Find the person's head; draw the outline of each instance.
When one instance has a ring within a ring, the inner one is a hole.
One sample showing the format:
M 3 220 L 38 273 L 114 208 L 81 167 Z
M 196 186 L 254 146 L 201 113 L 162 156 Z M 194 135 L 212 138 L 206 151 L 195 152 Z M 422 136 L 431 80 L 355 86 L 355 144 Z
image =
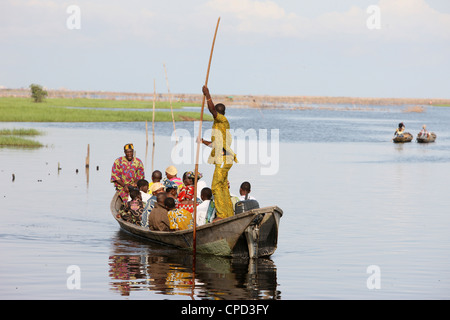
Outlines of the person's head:
M 423 125 L 422 129 L 423 127 L 424 131 L 426 129 L 426 125 Z
M 125 156 L 128 161 L 131 161 L 133 159 L 134 155 L 134 148 L 133 144 L 129 143 L 124 146 L 124 150 Z
M 157 182 L 153 184 L 152 185 L 150 188 L 151 193 L 154 195 L 155 195 L 161 192 L 164 192 L 165 188 L 163 184 L 159 182 Z
M 183 181 L 184 185 L 188 186 L 190 185 L 194 185 L 195 177 L 195 173 L 191 171 L 190 171 L 183 173 Z M 202 178 L 202 174 L 198 172 L 197 175 L 197 181 Z
M 220 103 L 219 103 L 215 105 L 215 110 L 219 113 L 223 115 L 225 115 L 225 110 L 226 108 L 224 104 Z
M 246 181 L 242 183 L 240 187 L 240 195 L 246 195 L 250 193 L 251 191 L 251 186 L 249 182 L 247 181 Z
M 169 210 L 175 209 L 176 205 L 175 207 L 175 199 L 171 198 L 172 197 L 167 197 L 164 201 L 164 206 Z
M 162 178 L 162 174 L 161 171 L 157 170 L 156 170 L 154 171 L 153 171 L 152 175 L 151 179 L 152 177 L 152 182 L 160 182 Z
M 167 196 L 166 192 L 161 192 L 156 194 L 156 199 L 157 203 L 162 204 L 160 205 L 164 205 L 165 200 L 167 197 Z
M 178 187 L 176 183 L 172 181 L 168 180 L 167 179 L 164 183 L 165 187 L 165 190 L 169 197 L 176 197 L 178 192 Z
M 131 200 L 141 200 L 141 196 L 140 191 L 136 189 L 132 189 L 131 191 L 130 189 L 130 196 Z
M 144 179 L 141 179 L 137 181 L 137 186 L 140 191 L 147 193 L 148 191 L 149 185 L 148 181 Z
M 204 201 L 213 199 L 212 198 L 212 190 L 208 187 L 204 187 L 201 191 L 201 199 Z
M 177 176 L 177 170 L 175 166 L 172 165 L 166 168 L 165 173 L 168 179 L 171 179 Z
M 194 178 L 191 173 L 193 172 L 185 172 L 182 179 L 185 186 L 189 186 L 194 184 Z

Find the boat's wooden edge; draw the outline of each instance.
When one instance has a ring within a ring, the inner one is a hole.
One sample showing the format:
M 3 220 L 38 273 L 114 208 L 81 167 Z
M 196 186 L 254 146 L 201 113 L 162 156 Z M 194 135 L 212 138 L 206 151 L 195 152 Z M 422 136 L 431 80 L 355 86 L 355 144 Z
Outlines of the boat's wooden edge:
M 436 134 L 433 132 L 431 132 L 430 135 L 430 137 L 424 138 L 419 136 L 419 133 L 417 136 L 416 141 L 420 143 L 424 143 L 435 142 L 436 138 Z
M 248 216 L 253 215 L 277 212 L 280 216 L 284 215 L 282 209 L 277 206 L 268 206 L 270 207 L 265 207 L 251 210 L 237 215 L 219 220 L 196 228 L 197 231 L 200 231 L 204 229 L 208 229 L 221 224 L 227 223 L 231 221 L 241 219 Z M 118 193 L 116 193 L 111 201 L 110 207 L 111 213 L 116 221 L 120 224 L 123 224 L 131 228 L 139 230 L 146 232 L 151 232 L 152 234 L 159 235 L 175 234 L 178 235 L 189 234 L 193 232 L 193 229 L 174 231 L 155 231 L 126 221 L 118 218 L 116 216 L 117 213 L 115 204 L 116 204 Z

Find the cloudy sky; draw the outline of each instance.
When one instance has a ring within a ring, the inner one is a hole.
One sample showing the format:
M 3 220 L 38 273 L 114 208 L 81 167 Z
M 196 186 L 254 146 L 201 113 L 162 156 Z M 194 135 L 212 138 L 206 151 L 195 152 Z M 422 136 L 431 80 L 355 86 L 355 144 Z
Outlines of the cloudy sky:
M 172 93 L 200 93 L 205 77 L 215 26 L 221 17 L 209 80 L 212 93 L 229 94 L 380 97 L 450 98 L 450 0 L 220 0 L 72 0 L 0 0 L 0 86 L 11 88 L 28 87 L 32 82 L 56 89 L 120 91 L 153 93 L 153 79 L 158 92 L 167 92 L 163 63 L 167 67 L 170 89 Z

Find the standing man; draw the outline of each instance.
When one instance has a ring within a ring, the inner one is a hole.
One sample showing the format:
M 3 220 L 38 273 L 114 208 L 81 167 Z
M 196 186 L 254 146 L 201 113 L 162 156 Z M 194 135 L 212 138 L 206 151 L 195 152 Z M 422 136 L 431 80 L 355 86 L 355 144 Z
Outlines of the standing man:
M 133 144 L 129 143 L 124 146 L 124 150 L 125 156 L 120 157 L 116 159 L 112 167 L 111 179 L 110 181 L 114 184 L 116 189 L 119 193 L 119 195 L 124 203 L 126 203 L 128 199 L 129 193 L 129 188 L 132 187 L 137 188 L 137 181 L 141 179 L 145 179 L 144 168 L 142 161 L 134 156 L 134 148 Z
M 228 186 L 228 171 L 232 168 L 233 162 L 237 162 L 236 155 L 229 146 L 231 146 L 232 138 L 229 131 L 230 127 L 229 123 L 225 115 L 225 106 L 221 103 L 214 105 L 207 87 L 203 86 L 202 91 L 206 98 L 207 102 L 208 108 L 214 119 L 211 141 L 208 141 L 201 139 L 201 142 L 206 145 L 212 147 L 211 153 L 208 159 L 208 163 L 216 165 L 211 186 L 212 193 L 214 197 L 216 209 L 216 217 L 223 218 L 233 216 L 234 212 Z

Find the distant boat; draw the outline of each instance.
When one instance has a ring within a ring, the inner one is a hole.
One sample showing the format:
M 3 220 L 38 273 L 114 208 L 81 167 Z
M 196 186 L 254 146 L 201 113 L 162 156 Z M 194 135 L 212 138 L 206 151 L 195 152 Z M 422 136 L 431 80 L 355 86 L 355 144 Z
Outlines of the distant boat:
M 416 141 L 419 143 L 425 143 L 434 142 L 436 139 L 436 134 L 433 132 L 426 136 L 418 134 Z
M 277 247 L 279 222 L 283 212 L 279 207 L 275 206 L 255 209 L 210 223 L 200 226 L 196 228 L 196 252 L 221 256 L 252 258 L 266 257 L 272 255 L 275 251 Z M 122 229 L 136 236 L 162 244 L 168 245 L 183 249 L 193 250 L 193 229 L 177 231 L 153 231 L 149 229 L 126 221 L 119 217 L 119 211 L 122 205 L 122 201 L 116 192 L 110 204 L 111 213 Z
M 394 137 L 393 140 L 394 143 L 400 143 L 411 142 L 413 138 L 413 135 L 407 132 L 406 131 L 403 135 Z

